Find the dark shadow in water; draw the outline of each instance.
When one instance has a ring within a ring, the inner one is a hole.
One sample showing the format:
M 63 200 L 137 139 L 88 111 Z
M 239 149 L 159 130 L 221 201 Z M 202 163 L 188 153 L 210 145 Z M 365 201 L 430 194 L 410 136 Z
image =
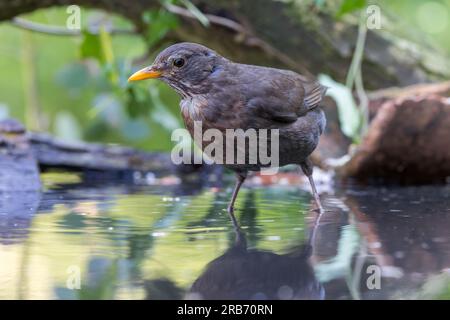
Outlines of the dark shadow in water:
M 430 284 L 431 277 L 439 275 L 450 268 L 450 241 L 449 237 L 450 221 L 450 187 L 423 186 L 422 187 L 382 188 L 348 189 L 338 198 L 343 199 L 342 203 L 348 210 L 348 221 L 342 224 L 341 217 L 330 214 L 327 218 L 334 224 L 334 230 L 339 225 L 349 225 L 354 226 L 359 236 L 358 247 L 351 260 L 351 269 L 346 278 L 335 279 L 324 284 L 327 292 L 327 298 L 336 299 L 380 299 L 405 298 L 409 299 L 438 297 L 438 290 L 435 284 Z M 338 247 L 339 238 L 331 229 L 320 234 L 319 247 L 325 248 L 324 244 L 335 242 L 334 247 Z M 381 279 L 379 288 L 370 288 L 367 284 L 371 275 L 373 266 L 379 267 Z M 314 260 L 326 260 L 338 253 L 332 251 L 320 250 Z M 428 282 L 428 290 L 432 286 L 437 290 L 434 296 L 427 296 L 424 288 Z M 353 288 L 353 295 L 349 294 Z
M 179 300 L 183 299 L 184 294 L 183 290 L 176 286 L 174 282 L 169 279 L 165 278 L 161 278 L 157 279 L 147 280 L 144 283 L 144 287 L 146 294 L 145 300 Z
M 90 268 L 101 272 L 92 272 L 92 277 L 100 280 L 77 296 L 66 295 L 70 298 L 114 298 L 114 285 L 121 286 L 119 277 L 125 271 L 132 286 L 139 287 L 143 285 L 150 299 L 178 299 L 184 297 L 211 299 L 323 299 L 325 290 L 328 299 L 416 298 L 430 277 L 441 274 L 450 268 L 450 186 L 431 187 L 373 188 L 369 187 L 352 189 L 336 188 L 336 196 L 322 196 L 328 210 L 321 216 L 317 217 L 315 212 L 310 212 L 309 217 L 313 222 L 308 229 L 312 231 L 306 240 L 296 239 L 298 246 L 284 254 L 260 250 L 260 243 L 266 223 L 256 221 L 260 217 L 259 206 L 264 205 L 256 203 L 254 190 L 248 189 L 238 208 L 243 231 L 235 224 L 235 232 L 229 232 L 229 247 L 221 256 L 210 262 L 188 291 L 178 288 L 173 280 L 164 278 L 142 281 L 145 274 L 141 269 L 156 241 L 150 231 L 160 228 L 160 219 L 153 226 L 137 225 L 132 228 L 123 227 L 117 218 L 98 216 L 94 222 L 100 231 L 110 226 L 127 233 L 112 232 L 105 236 L 118 243 L 117 248 L 126 246 L 127 251 L 125 256 L 105 263 L 93 255 L 89 263 Z M 18 243 L 26 239 L 37 212 L 53 212 L 55 204 L 64 204 L 70 210 L 57 222 L 61 232 L 85 232 L 85 222 L 91 218 L 71 213 L 70 209 L 87 200 L 95 201 L 102 211 L 113 205 L 118 196 L 136 193 L 182 195 L 199 193 L 202 189 L 194 182 L 190 184 L 163 186 L 92 185 L 88 184 L 67 185 L 42 193 L 12 194 L 2 193 L 0 199 L 0 244 Z M 195 226 L 210 227 L 229 225 L 226 214 L 217 214 L 225 208 L 229 195 L 222 192 L 215 195 L 205 215 L 186 225 L 190 233 L 204 233 L 203 227 L 197 231 Z M 368 267 L 376 265 L 383 270 L 380 290 L 371 290 L 367 288 Z M 348 253 L 349 273 L 337 272 L 329 262 L 343 253 Z M 163 217 L 171 226 L 172 216 L 179 216 L 183 210 L 181 205 L 179 211 L 167 211 Z M 22 272 L 27 271 L 28 247 L 26 241 L 23 247 Z M 326 276 L 324 281 L 319 270 L 325 270 Z M 353 238 L 347 237 L 349 229 Z
M 257 247 L 258 242 L 261 240 L 261 228 L 257 224 L 258 211 L 257 206 L 255 199 L 255 191 L 250 189 L 247 193 L 242 205 L 243 209 L 240 216 L 240 223 L 246 227 L 246 232 L 247 242 L 248 246 L 252 248 Z M 234 230 L 239 230 L 239 226 L 235 220 L 234 223 L 232 218 L 231 220 L 233 223 Z
M 323 299 L 325 294 L 324 289 L 315 277 L 313 269 L 309 262 L 312 250 L 312 242 L 315 236 L 310 236 L 308 242 L 285 254 L 280 255 L 272 252 L 253 249 L 248 248 L 246 235 L 233 219 L 235 234 L 235 242 L 224 254 L 209 263 L 204 271 L 191 286 L 187 297 L 193 299 L 303 299 Z M 316 226 L 313 226 L 311 234 L 315 234 Z
M 359 231 L 368 244 L 369 251 L 377 257 L 377 262 L 381 265 L 394 265 L 401 268 L 407 273 L 424 273 L 437 272 L 450 267 L 450 243 L 449 239 L 450 221 L 450 188 L 440 190 L 433 187 L 421 187 L 419 196 L 414 188 L 405 188 L 397 190 L 375 190 L 369 194 L 361 194 L 351 195 L 345 202 L 351 211 Z

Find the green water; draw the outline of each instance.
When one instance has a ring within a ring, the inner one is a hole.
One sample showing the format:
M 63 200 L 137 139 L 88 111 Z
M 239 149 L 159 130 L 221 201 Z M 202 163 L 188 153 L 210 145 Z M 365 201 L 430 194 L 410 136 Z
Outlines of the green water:
M 176 183 L 164 185 L 132 187 L 118 184 L 98 185 L 81 183 L 77 177 L 61 177 L 50 175 L 45 177 L 46 191 L 41 194 L 0 194 L 0 299 L 155 299 L 193 297 L 213 298 L 218 289 L 225 298 L 268 298 L 385 299 L 450 298 L 450 292 L 450 213 L 449 186 L 386 189 L 369 187 L 340 187 L 321 194 L 326 210 L 320 217 L 310 209 L 312 202 L 309 192 L 294 186 L 245 187 L 238 200 L 236 213 L 243 235 L 238 239 L 225 210 L 231 188 L 203 188 Z M 306 249 L 312 230 L 316 230 L 310 251 Z M 379 283 L 369 276 L 381 271 Z M 198 292 L 193 295 L 191 287 L 195 281 Z

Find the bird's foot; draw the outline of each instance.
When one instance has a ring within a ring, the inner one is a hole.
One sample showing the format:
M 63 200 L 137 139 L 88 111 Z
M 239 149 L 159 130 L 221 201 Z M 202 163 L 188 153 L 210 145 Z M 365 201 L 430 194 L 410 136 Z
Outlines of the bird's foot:
M 318 213 L 320 214 L 324 212 L 324 210 L 323 208 L 319 197 L 318 194 L 314 194 L 315 206 L 314 204 L 313 211 L 319 212 Z
M 235 230 L 239 230 L 240 228 L 238 223 L 234 214 L 234 206 L 230 205 L 227 207 L 227 211 L 232 223 Z
M 316 213 L 320 214 L 324 212 L 324 209 L 321 207 L 319 207 L 315 205 L 311 210 L 311 211 L 318 212 Z

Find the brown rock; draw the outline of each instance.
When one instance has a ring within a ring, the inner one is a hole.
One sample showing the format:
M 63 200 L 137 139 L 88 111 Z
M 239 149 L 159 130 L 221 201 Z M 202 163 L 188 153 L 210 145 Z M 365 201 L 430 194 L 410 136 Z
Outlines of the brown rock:
M 450 81 L 445 82 L 429 84 L 419 84 L 401 88 L 396 87 L 387 89 L 379 90 L 372 93 L 369 96 L 370 101 L 369 106 L 370 118 L 372 119 L 375 115 L 381 106 L 387 101 L 395 99 L 403 99 L 417 97 L 423 97 L 432 95 L 436 95 L 446 97 L 450 97 Z
M 413 97 L 403 98 L 404 92 L 399 99 L 385 101 L 379 108 L 370 125 L 368 133 L 356 150 L 350 161 L 338 171 L 343 177 L 353 177 L 359 180 L 370 180 L 378 178 L 388 181 L 411 183 L 443 182 L 450 174 L 450 149 L 449 145 L 450 131 L 450 99 L 432 94 L 422 97 Z

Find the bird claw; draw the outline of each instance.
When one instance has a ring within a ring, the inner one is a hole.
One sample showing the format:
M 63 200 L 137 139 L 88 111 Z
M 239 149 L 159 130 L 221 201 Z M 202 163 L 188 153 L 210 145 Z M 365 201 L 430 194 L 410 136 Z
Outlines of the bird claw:
M 318 206 L 314 207 L 310 210 L 315 212 L 319 214 L 320 214 L 324 212 L 324 209 L 321 207 L 316 207 Z
M 315 201 L 315 204 L 313 206 L 312 211 L 314 211 L 320 214 L 324 212 L 324 210 L 320 202 Z

